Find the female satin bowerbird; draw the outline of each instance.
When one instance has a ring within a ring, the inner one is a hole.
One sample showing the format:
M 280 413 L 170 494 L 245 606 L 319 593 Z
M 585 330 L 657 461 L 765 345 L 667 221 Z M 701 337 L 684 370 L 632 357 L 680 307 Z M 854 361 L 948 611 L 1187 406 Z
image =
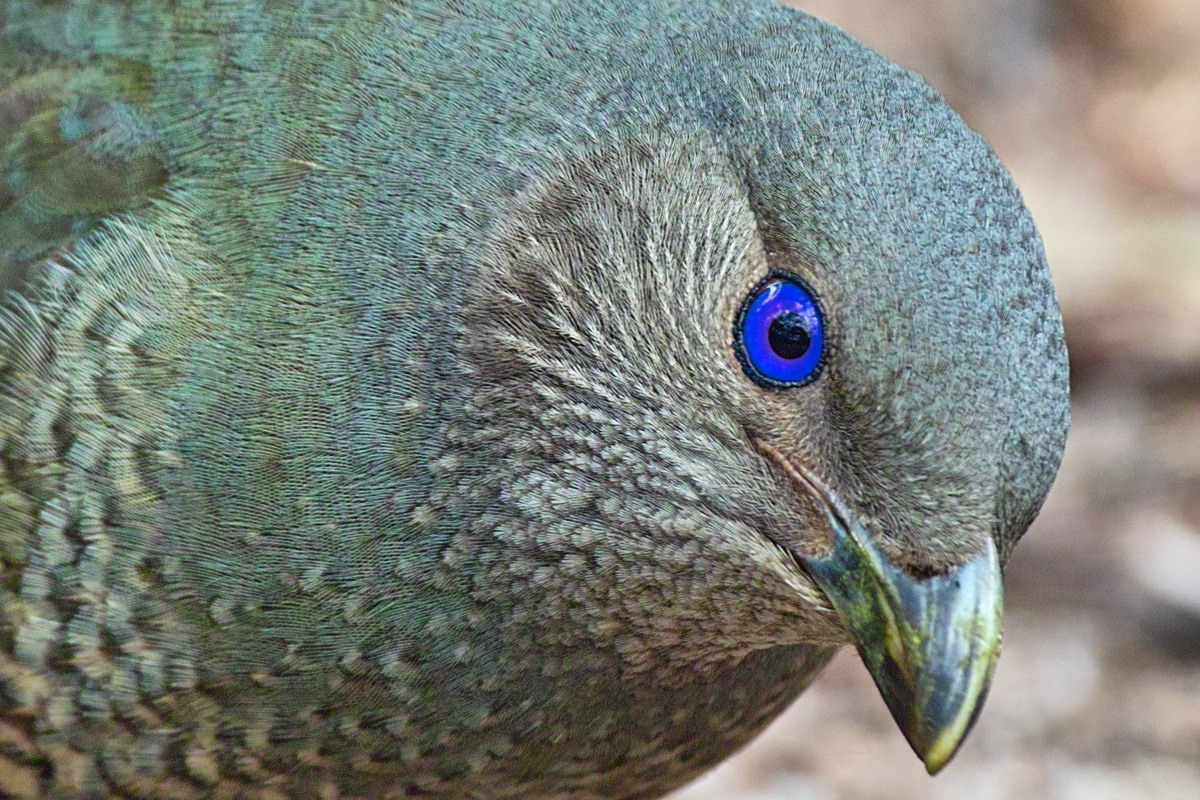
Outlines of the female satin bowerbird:
M 736 750 L 797 696 L 842 643 L 854 642 L 908 740 L 933 771 L 950 759 L 978 712 L 1000 646 L 1001 565 L 1036 513 L 1057 469 L 1067 426 L 1067 370 L 1061 323 L 1038 235 L 1009 176 L 986 145 L 924 84 L 828 25 L 766 0 L 376 0 L 287 2 L 11 0 L 0 4 L 0 263 L 32 277 L 3 313 L 0 383 L 0 793 L 17 798 L 431 798 L 617 800 L 658 797 Z

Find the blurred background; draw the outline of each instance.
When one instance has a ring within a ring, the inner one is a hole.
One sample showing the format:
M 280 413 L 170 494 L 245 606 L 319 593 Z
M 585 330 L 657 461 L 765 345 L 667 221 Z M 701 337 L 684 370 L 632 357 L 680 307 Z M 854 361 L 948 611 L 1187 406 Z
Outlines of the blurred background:
M 928 777 L 899 734 L 853 650 L 844 651 L 810 691 L 759 740 L 698 783 L 672 796 L 672 800 L 1194 800 L 1200 799 L 1200 0 L 791 0 L 791 4 L 835 23 L 899 63 L 923 74 L 995 148 L 1014 173 L 1042 230 L 1063 309 L 1072 363 L 1073 425 L 1063 469 L 1042 515 L 1013 557 L 1005 580 L 1008 611 L 1005 648 L 989 703 L 961 754 L 936 780 Z

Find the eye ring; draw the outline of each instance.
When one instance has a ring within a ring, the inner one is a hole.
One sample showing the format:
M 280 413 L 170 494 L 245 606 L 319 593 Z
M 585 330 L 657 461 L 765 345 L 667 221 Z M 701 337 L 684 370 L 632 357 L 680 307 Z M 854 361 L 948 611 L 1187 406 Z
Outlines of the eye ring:
M 771 389 L 791 389 L 811 383 L 821 372 L 825 355 L 824 315 L 815 294 L 802 279 L 790 273 L 776 272 L 768 276 L 749 293 L 743 303 L 734 326 L 733 336 L 735 353 L 746 375 L 758 385 Z

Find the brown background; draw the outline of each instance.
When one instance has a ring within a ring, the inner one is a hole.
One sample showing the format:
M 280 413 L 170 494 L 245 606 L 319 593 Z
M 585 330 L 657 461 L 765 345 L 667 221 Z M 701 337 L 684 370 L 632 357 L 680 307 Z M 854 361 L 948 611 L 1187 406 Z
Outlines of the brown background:
M 843 651 L 813 689 L 753 746 L 671 800 L 1200 800 L 1200 0 L 793 0 L 792 4 L 835 22 L 894 60 L 925 75 L 992 144 L 1015 173 L 1044 235 L 1064 312 L 1072 360 L 1073 428 L 1063 469 L 1043 514 L 1016 552 L 1006 580 L 1008 615 L 1005 649 L 991 698 L 970 741 L 940 777 L 931 780 L 904 743 L 853 651 Z

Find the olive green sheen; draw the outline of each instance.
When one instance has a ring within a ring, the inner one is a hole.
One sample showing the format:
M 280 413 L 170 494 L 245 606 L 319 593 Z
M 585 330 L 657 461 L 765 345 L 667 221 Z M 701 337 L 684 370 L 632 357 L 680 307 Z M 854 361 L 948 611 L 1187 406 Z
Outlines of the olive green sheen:
M 801 693 L 841 644 L 855 643 L 904 733 L 932 771 L 946 763 L 976 718 L 1001 633 L 999 568 L 1036 514 L 1056 472 L 1067 428 L 1067 366 L 1061 324 L 1039 237 L 1005 168 L 928 86 L 826 24 L 767 0 L 258 0 L 0 0 L 0 283 L 19 288 L 0 312 L 0 795 L 15 798 L 626 800 L 660 797 L 737 750 Z M 763 388 L 748 378 L 735 353 L 732 328 L 747 295 L 774 271 L 795 274 L 814 290 L 825 313 L 827 353 L 819 378 L 796 389 Z

